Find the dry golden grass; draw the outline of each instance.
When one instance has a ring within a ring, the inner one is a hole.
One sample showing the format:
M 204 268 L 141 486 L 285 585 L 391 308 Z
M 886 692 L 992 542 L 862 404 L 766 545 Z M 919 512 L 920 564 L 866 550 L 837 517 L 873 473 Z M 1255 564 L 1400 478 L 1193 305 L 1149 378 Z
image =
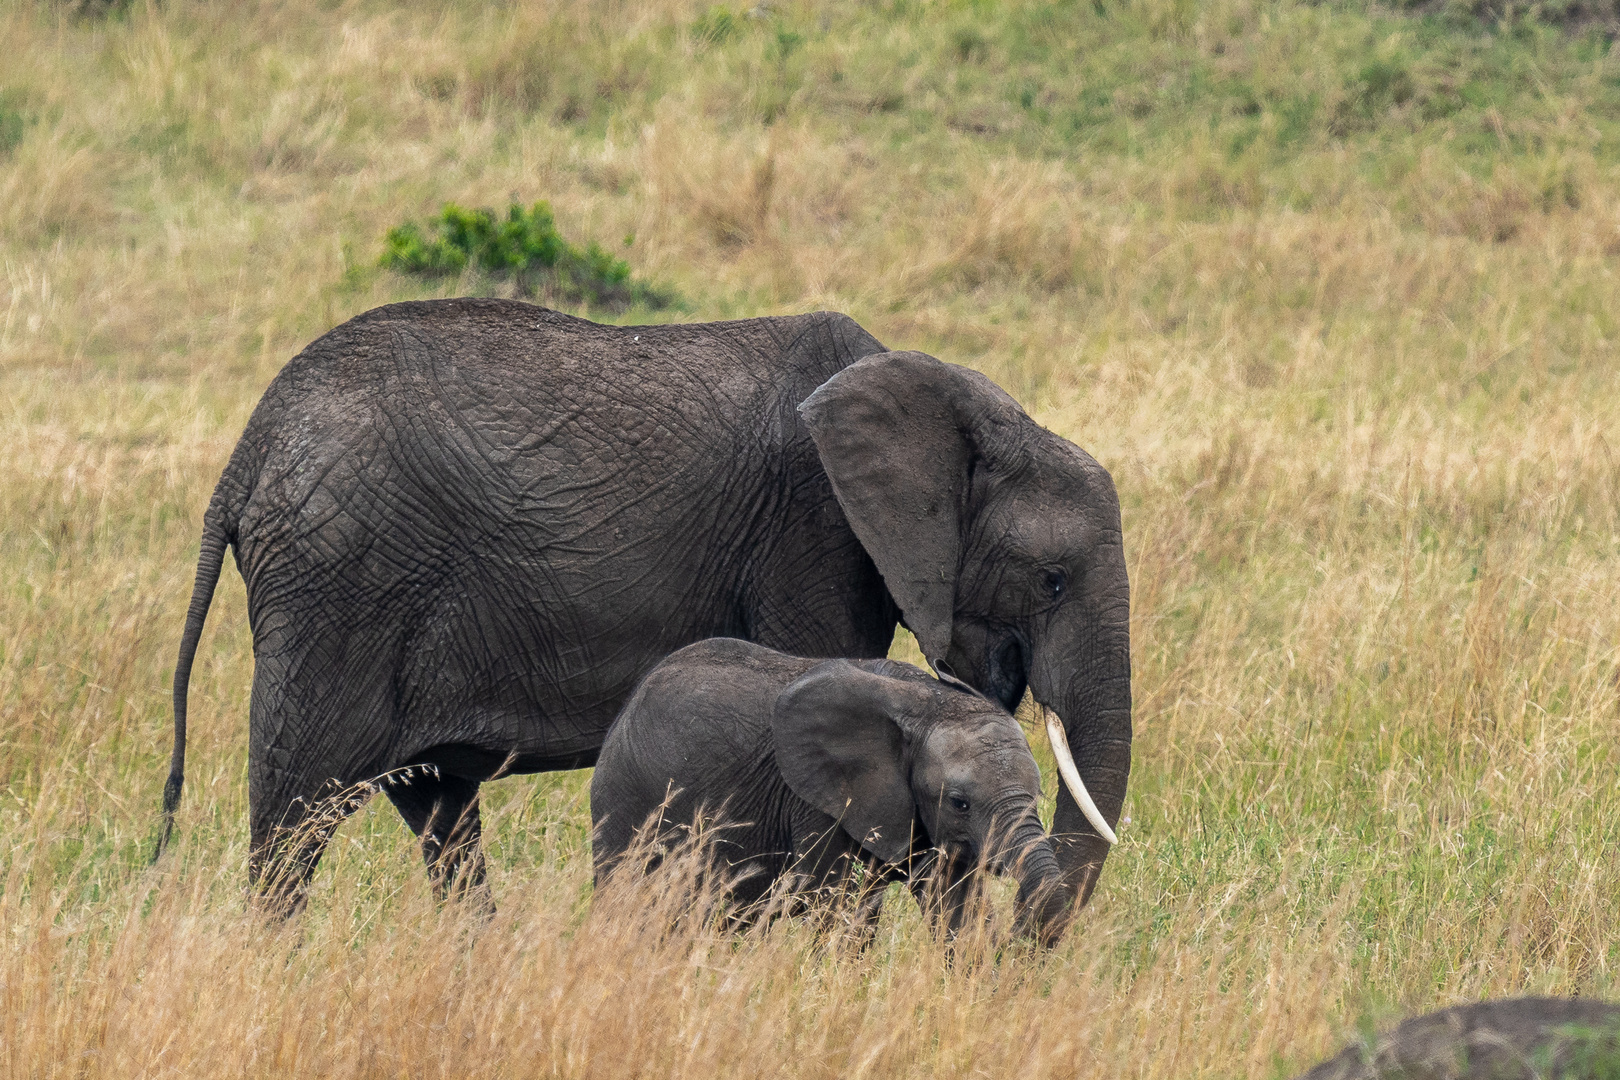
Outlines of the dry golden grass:
M 359 2 L 212 7 L 171 0 L 100 20 L 16 0 L 0 5 L 0 104 L 29 118 L 0 171 L 0 1068 L 13 1076 L 326 1075 L 1259 1077 L 1285 1074 L 1331 1051 L 1361 1017 L 1515 992 L 1611 994 L 1616 961 L 1620 595 L 1620 405 L 1615 397 L 1620 185 L 1608 147 L 1610 61 L 1548 35 L 1489 39 L 1466 63 L 1517 73 L 1490 102 L 1424 119 L 1465 77 L 1411 43 L 1436 30 L 1340 6 L 1142 0 L 1102 16 L 1038 8 L 784 6 L 721 31 L 707 4 L 552 3 L 406 10 Z M 252 661 L 241 582 L 227 570 L 195 670 L 187 792 L 172 856 L 148 869 L 169 737 L 168 684 L 207 495 L 264 384 L 296 349 L 336 322 L 383 301 L 484 287 L 470 279 L 433 289 L 373 269 L 384 229 L 446 202 L 501 205 L 549 198 L 566 234 L 622 247 L 638 271 L 683 293 L 693 319 L 835 307 L 891 343 L 981 367 L 1111 468 L 1122 493 L 1134 590 L 1138 750 L 1121 842 L 1078 929 L 1050 956 L 970 945 L 950 964 L 902 896 L 867 953 L 821 945 L 792 924 L 740 939 L 661 929 L 667 894 L 591 901 L 583 776 L 513 777 L 485 789 L 497 917 L 485 924 L 433 903 L 406 830 L 383 804 L 343 827 L 298 923 L 266 928 L 245 914 L 245 720 Z M 1106 83 L 1112 118 L 1060 138 L 1043 119 Z M 1405 57 L 1413 96 L 1366 105 L 1387 81 L 1366 58 Z M 1087 68 L 1029 50 L 1073 33 Z M 1294 90 L 1315 102 L 1308 134 L 1288 135 Z M 1260 102 L 1198 112 L 1231 83 Z M 1229 81 L 1177 97 L 1184 68 Z

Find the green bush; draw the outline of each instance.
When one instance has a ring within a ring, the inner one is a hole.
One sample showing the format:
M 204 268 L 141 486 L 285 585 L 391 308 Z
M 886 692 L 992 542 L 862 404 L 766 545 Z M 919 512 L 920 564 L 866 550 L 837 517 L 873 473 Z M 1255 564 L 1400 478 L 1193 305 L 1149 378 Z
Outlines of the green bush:
M 715 6 L 710 8 L 696 19 L 691 27 L 691 36 L 695 42 L 701 46 L 716 45 L 722 44 L 737 33 L 740 28 L 738 18 L 728 9 L 722 6 Z
M 9 92 L 0 91 L 0 155 L 7 153 L 18 145 L 25 135 L 29 119 L 23 110 L 20 96 Z
M 620 311 L 634 304 L 657 308 L 671 306 L 673 297 L 633 279 L 628 263 L 592 242 L 582 249 L 568 242 L 557 229 L 553 212 L 547 203 L 540 201 L 528 209 L 513 203 L 503 222 L 492 209 L 468 210 L 454 204 L 445 204 L 438 218 L 424 227 L 412 221 L 387 231 L 382 267 L 424 276 L 455 276 L 470 268 L 492 279 L 513 281 L 520 293 L 563 303 L 587 303 Z

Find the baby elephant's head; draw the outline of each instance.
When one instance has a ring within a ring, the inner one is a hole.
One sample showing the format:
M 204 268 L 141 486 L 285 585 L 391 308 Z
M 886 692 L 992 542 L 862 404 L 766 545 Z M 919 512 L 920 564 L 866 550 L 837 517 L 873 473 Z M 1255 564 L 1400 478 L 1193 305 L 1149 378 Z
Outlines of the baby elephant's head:
M 953 861 L 984 865 L 1018 880 L 1019 921 L 1048 943 L 1060 930 L 1069 906 L 1052 845 L 1037 816 L 1040 774 L 1018 723 L 999 705 L 973 691 L 933 679 L 912 666 L 888 661 L 831 660 L 815 667 L 784 690 L 775 703 L 772 722 L 778 767 L 793 792 L 832 817 L 869 852 L 888 863 L 902 863 L 930 848 L 944 851 Z

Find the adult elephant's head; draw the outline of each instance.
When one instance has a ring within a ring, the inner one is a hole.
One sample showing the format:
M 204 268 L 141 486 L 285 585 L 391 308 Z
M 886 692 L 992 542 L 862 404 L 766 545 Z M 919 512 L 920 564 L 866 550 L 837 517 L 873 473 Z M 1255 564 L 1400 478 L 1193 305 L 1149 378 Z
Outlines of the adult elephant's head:
M 1110 845 L 1126 791 L 1132 734 L 1128 586 L 1118 499 L 1109 473 L 1083 450 L 1034 423 L 1014 400 L 981 374 L 913 351 L 869 355 L 828 380 L 799 406 L 839 502 L 931 665 L 957 677 L 1013 709 L 1027 689 L 1054 714 L 1047 727 L 1063 780 L 1052 831 L 1059 864 L 1075 910 L 1088 900 Z

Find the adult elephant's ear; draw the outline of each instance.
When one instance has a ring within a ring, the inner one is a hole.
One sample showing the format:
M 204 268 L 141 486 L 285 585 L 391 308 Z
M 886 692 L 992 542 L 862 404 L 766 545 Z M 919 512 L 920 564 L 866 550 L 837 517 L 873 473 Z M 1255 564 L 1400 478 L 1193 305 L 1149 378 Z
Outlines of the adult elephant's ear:
M 970 469 L 1026 418 L 1017 403 L 981 374 L 916 352 L 889 352 L 865 357 L 826 381 L 799 406 L 845 516 L 881 574 L 930 663 L 949 651 Z
M 925 708 L 927 690 L 919 684 L 873 673 L 847 660 L 832 660 L 817 666 L 783 690 L 775 702 L 772 719 L 777 765 L 792 792 L 836 820 L 846 832 L 876 857 L 891 863 L 904 861 L 911 848 L 914 802 L 905 763 L 905 732 Z

